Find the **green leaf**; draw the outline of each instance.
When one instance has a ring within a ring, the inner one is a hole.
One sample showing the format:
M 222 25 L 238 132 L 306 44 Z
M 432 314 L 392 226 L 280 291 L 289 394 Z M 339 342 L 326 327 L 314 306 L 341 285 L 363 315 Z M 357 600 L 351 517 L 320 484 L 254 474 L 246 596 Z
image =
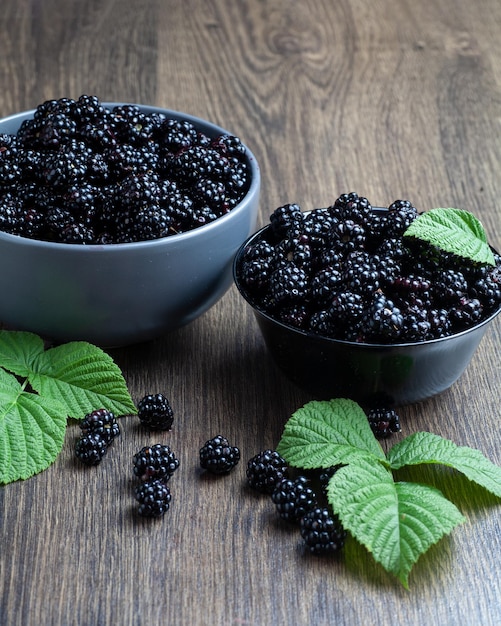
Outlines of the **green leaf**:
M 437 208 L 425 212 L 418 216 L 405 231 L 404 235 L 421 239 L 443 250 L 471 260 L 481 264 L 495 265 L 494 255 L 488 244 L 484 229 L 480 221 L 471 213 L 462 209 L 448 208 Z
M 501 497 L 501 467 L 493 463 L 478 450 L 467 447 L 461 447 L 449 440 L 428 432 L 417 432 L 407 437 L 390 449 L 387 456 L 391 468 L 396 470 L 406 465 L 429 464 L 441 464 L 452 468 L 462 473 L 470 480 L 482 486 L 496 496 Z
M 373 556 L 386 570 L 395 575 L 407 589 L 410 571 L 421 555 L 464 519 L 458 509 L 435 488 L 415 483 L 394 482 L 391 472 L 380 463 L 359 457 L 355 462 L 338 470 L 328 482 L 328 499 L 333 509 L 338 515 L 343 525 Z
M 44 347 L 43 340 L 35 334 L 29 332 L 0 330 L 0 366 L 20 376 L 25 377 L 33 370 L 34 364 L 39 356 L 44 353 Z
M 34 394 L 25 392 L 19 382 L 10 374 L 0 368 L 0 484 L 6 484 L 16 480 L 28 478 L 37 473 L 44 470 L 53 463 L 61 450 L 64 440 L 67 418 L 66 412 L 60 403 L 50 398 L 43 398 Z
M 354 401 L 347 399 L 335 399 L 328 401 L 311 401 L 294 413 L 285 425 L 282 437 L 276 449 L 290 465 L 304 469 L 325 468 L 339 464 L 349 463 L 357 456 L 371 457 L 385 463 L 385 456 L 383 450 L 371 431 L 367 418 L 362 408 Z
M 106 408 L 118 416 L 137 412 L 121 372 L 110 356 L 99 348 L 86 342 L 71 342 L 44 351 L 44 341 L 34 333 L 1 330 L 0 335 L 0 484 L 27 478 L 47 468 L 56 458 L 62 447 L 68 417 L 82 418 L 89 412 L 98 408 Z M 16 377 L 25 378 L 22 385 Z
M 98 347 L 88 343 L 75 341 L 52 348 L 43 353 L 36 362 L 36 370 L 27 377 L 35 390 L 47 397 L 58 398 L 64 405 L 69 416 L 78 419 L 83 418 L 85 414 L 94 409 L 103 407 L 118 415 L 131 414 L 137 412 L 130 396 L 121 372 L 110 356 Z

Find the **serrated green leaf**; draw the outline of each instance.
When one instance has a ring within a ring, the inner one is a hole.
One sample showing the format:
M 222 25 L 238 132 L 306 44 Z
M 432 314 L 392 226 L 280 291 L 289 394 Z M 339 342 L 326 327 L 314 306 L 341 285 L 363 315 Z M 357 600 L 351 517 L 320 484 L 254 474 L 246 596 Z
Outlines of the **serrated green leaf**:
M 0 485 L 21 479 L 26 479 L 44 470 L 52 464 L 61 450 L 64 441 L 67 419 L 66 412 L 60 403 L 55 400 L 44 398 L 32 393 L 25 392 L 19 382 L 10 374 L 0 368 Z
M 282 437 L 276 449 L 291 466 L 307 469 L 327 467 L 339 464 L 349 463 L 356 456 L 372 457 L 385 463 L 385 455 L 379 443 L 374 437 L 363 409 L 354 401 L 347 399 L 335 399 L 328 401 L 311 401 L 295 412 L 285 425 Z
M 458 509 L 435 488 L 414 483 L 394 482 L 391 472 L 380 463 L 361 458 L 355 462 L 338 470 L 328 482 L 328 499 L 333 509 L 338 515 L 345 529 L 372 553 L 375 560 L 391 573 L 393 573 L 407 589 L 409 573 L 419 557 L 464 519 Z
M 0 330 L 0 366 L 14 373 L 19 376 L 26 377 L 33 369 L 34 364 L 39 356 L 44 353 L 44 347 L 43 340 L 37 335 L 29 332 L 21 331 L 12 331 Z
M 482 486 L 496 496 L 501 497 L 501 467 L 493 463 L 482 454 L 480 450 L 459 446 L 451 441 L 429 432 L 417 432 L 407 437 L 392 447 L 389 451 L 387 457 L 392 469 L 398 469 L 406 465 L 431 464 L 441 464 L 452 468 L 462 473 L 470 480 Z
M 98 347 L 88 343 L 75 341 L 52 348 L 44 352 L 36 361 L 36 371 L 29 374 L 28 378 L 31 385 L 43 396 L 57 398 L 63 403 L 70 417 L 81 419 L 86 413 L 97 408 L 105 408 L 119 415 L 135 413 L 136 409 L 120 370 L 111 357 Z
M 466 210 L 451 208 L 436 208 L 425 212 L 418 216 L 405 231 L 404 236 L 414 237 L 425 241 L 443 250 L 478 263 L 484 264 L 495 265 L 494 255 L 488 244 L 486 235 L 482 224 L 473 214 Z

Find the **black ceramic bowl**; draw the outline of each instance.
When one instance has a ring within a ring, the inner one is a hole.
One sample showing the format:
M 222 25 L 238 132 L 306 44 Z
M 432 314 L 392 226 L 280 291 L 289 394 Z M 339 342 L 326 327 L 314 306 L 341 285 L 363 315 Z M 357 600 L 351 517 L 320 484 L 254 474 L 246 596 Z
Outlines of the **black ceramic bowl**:
M 263 237 L 270 226 L 266 226 L 249 238 L 240 248 L 235 258 L 233 269 L 235 283 L 240 293 L 252 308 L 267 347 L 278 366 L 291 381 L 315 397 L 321 399 L 347 397 L 366 405 L 381 402 L 399 406 L 415 403 L 436 395 L 450 387 L 464 372 L 486 331 L 501 309 L 497 310 L 482 322 L 473 327 L 448 337 L 415 343 L 394 344 L 390 345 L 359 343 L 322 337 L 284 324 L 258 309 L 242 283 L 240 275 L 241 260 L 245 249 Z

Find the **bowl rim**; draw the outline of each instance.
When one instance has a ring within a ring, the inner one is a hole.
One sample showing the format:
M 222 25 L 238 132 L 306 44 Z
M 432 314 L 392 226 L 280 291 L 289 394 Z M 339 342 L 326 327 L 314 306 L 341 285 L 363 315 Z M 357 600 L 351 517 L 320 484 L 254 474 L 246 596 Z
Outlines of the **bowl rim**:
M 220 224 L 231 220 L 237 214 L 243 211 L 250 198 L 256 195 L 260 191 L 261 179 L 260 166 L 255 156 L 246 143 L 242 142 L 246 150 L 246 156 L 251 172 L 251 178 L 250 185 L 245 195 L 236 206 L 227 213 L 206 224 L 184 232 L 149 240 L 121 243 L 95 244 L 67 243 L 34 239 L 6 232 L 0 230 L 0 241 L 4 240 L 11 243 L 32 248 L 72 251 L 91 251 L 95 253 L 104 250 L 112 253 L 120 251 L 165 245 L 172 244 L 198 237 L 217 228 Z M 130 102 L 112 102 L 102 101 L 102 105 L 108 108 L 125 105 L 136 106 L 150 113 L 160 113 L 174 119 L 188 120 L 196 126 L 209 126 L 217 134 L 234 134 L 226 129 L 205 119 L 186 113 L 171 109 Z M 33 115 L 36 109 L 30 109 L 0 118 L 0 124 Z
M 238 267 L 245 248 L 254 240 L 256 240 L 264 234 L 272 225 L 267 224 L 248 237 L 246 241 L 244 241 L 235 254 L 232 267 L 234 282 L 238 291 L 243 298 L 252 309 L 255 314 L 280 327 L 286 331 L 292 332 L 306 339 L 336 345 L 340 345 L 362 349 L 384 350 L 401 349 L 408 349 L 412 347 L 426 346 L 440 343 L 467 335 L 487 325 L 495 319 L 501 312 L 501 303 L 498 309 L 486 318 L 477 324 L 468 328 L 453 334 L 438 338 L 415 342 L 387 343 L 376 343 L 359 342 L 333 338 L 314 333 L 292 326 L 288 325 L 273 317 L 256 306 L 252 300 L 246 293 L 239 279 L 238 272 Z M 382 207 L 373 207 L 373 209 L 382 210 L 388 210 Z

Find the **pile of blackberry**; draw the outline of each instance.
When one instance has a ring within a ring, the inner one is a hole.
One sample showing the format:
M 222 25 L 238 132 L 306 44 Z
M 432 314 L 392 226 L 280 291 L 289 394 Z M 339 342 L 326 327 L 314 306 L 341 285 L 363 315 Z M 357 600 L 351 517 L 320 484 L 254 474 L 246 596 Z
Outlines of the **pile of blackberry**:
M 120 429 L 114 414 L 107 409 L 101 408 L 86 414 L 80 424 L 81 434 L 75 444 L 75 456 L 83 463 L 90 466 L 98 465 L 106 454 L 109 447 L 116 437 L 120 436 Z
M 325 337 L 355 342 L 388 344 L 417 342 L 445 337 L 466 329 L 480 322 L 496 311 L 501 304 L 501 255 L 495 254 L 496 267 L 481 265 L 445 252 L 417 239 L 403 236 L 404 232 L 418 216 L 418 210 L 407 200 L 397 200 L 385 209 L 374 210 L 369 201 L 355 193 L 340 195 L 331 206 L 303 212 L 297 204 L 282 205 L 271 214 L 269 227 L 245 249 L 239 260 L 238 273 L 243 288 L 250 302 L 258 309 L 286 325 Z
M 144 446 L 133 456 L 133 472 L 140 482 L 136 486 L 134 492 L 135 498 L 139 504 L 138 513 L 143 517 L 158 518 L 164 515 L 170 507 L 172 497 L 168 482 L 178 468 L 180 463 L 176 456 L 169 446 L 165 444 L 158 443 L 151 446 Z
M 144 114 L 136 105 L 124 105 L 107 108 L 94 96 L 83 95 L 76 100 L 64 98 L 44 102 L 36 108 L 33 118 L 24 121 L 15 135 L 0 134 L 0 230 L 29 238 L 67 243 L 90 244 L 123 243 L 155 239 L 187 231 L 208 223 L 229 212 L 240 202 L 250 186 L 250 175 L 245 147 L 237 137 L 231 135 L 207 136 L 188 121 L 171 119 L 159 113 Z

